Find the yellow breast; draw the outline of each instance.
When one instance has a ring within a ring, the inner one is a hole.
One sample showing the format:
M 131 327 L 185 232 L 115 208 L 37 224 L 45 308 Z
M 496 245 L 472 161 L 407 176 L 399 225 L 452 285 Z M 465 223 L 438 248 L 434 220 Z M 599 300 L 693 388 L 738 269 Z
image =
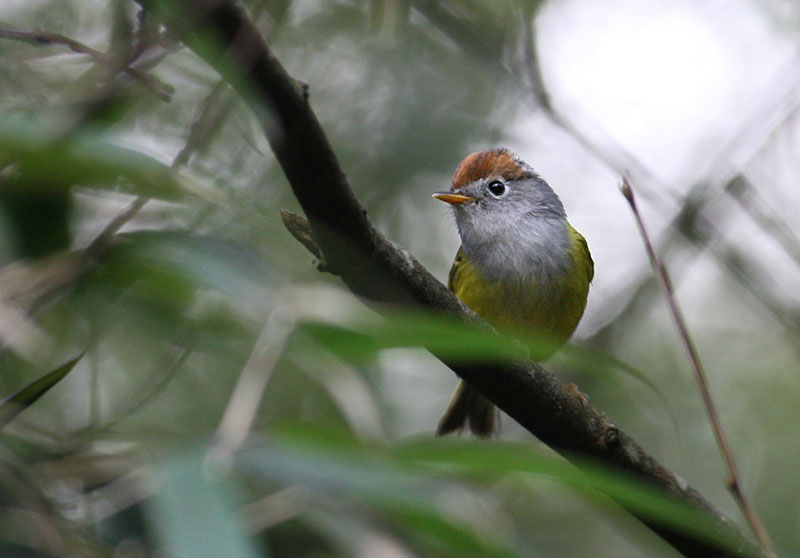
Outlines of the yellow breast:
M 533 337 L 541 342 L 542 349 L 532 356 L 538 361 L 548 357 L 564 344 L 576 328 L 585 308 L 590 284 L 593 276 L 593 262 L 584 237 L 569 225 L 571 265 L 544 288 L 533 280 L 523 284 L 516 280 L 487 280 L 460 248 L 450 273 L 449 287 L 464 303 L 498 330 L 522 336 Z

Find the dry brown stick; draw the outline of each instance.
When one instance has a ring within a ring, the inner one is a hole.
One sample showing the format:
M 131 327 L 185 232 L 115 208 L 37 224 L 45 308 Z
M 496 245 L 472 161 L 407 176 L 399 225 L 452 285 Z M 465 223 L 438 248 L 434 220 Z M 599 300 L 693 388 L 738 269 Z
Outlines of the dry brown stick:
M 252 107 L 295 194 L 309 218 L 311 232 L 328 269 L 339 276 L 355 294 L 369 302 L 416 305 L 445 312 L 472 323 L 483 323 L 411 256 L 377 233 L 356 199 L 320 125 L 308 103 L 307 88 L 289 76 L 242 10 L 231 0 L 211 0 L 203 5 L 208 11 L 196 29 L 185 32 L 184 41 L 223 75 Z M 537 437 L 569 457 L 575 452 L 594 457 L 656 485 L 707 514 L 714 521 L 714 542 L 701 541 L 640 514 L 639 518 L 679 551 L 690 557 L 761 556 L 760 549 L 745 538 L 728 519 L 714 511 L 701 495 L 663 467 L 598 411 L 578 398 L 549 373 L 534 364 L 521 363 L 489 365 L 467 364 L 439 358 Z M 209 48 L 208 33 L 213 32 L 223 50 Z M 166 20 L 167 26 L 184 27 L 187 22 Z M 147 7 L 147 0 L 138 0 Z
M 693 374 L 711 423 L 718 444 L 728 469 L 727 485 L 768 556 L 774 556 L 774 550 L 768 534 L 742 488 L 740 479 L 734 456 L 713 401 L 699 354 L 689 332 L 677 303 L 665 268 L 660 261 L 654 249 L 637 206 L 632 188 L 627 178 L 623 177 L 620 189 L 631 208 L 644 243 L 647 255 L 668 305 L 671 315 L 679 333 L 682 344 L 690 362 Z

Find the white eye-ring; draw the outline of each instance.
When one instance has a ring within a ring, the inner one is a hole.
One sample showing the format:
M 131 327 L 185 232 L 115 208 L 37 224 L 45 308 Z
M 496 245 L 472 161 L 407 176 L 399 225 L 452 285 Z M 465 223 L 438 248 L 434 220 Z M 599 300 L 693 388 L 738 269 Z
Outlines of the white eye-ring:
M 487 189 L 493 196 L 498 198 L 501 197 L 507 193 L 507 189 L 504 183 L 498 180 L 494 180 L 488 184 Z

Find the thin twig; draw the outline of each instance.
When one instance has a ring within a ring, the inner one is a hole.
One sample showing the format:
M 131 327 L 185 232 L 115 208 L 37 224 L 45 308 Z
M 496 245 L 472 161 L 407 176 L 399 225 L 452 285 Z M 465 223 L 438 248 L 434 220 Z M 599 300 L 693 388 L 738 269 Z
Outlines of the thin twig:
M 144 385 L 135 393 L 129 395 L 125 400 L 131 403 L 126 407 L 107 418 L 101 423 L 93 423 L 77 431 L 72 434 L 73 445 L 69 446 L 71 448 L 85 445 L 87 440 L 96 439 L 102 434 L 112 431 L 119 424 L 158 398 L 164 391 L 192 354 L 197 343 L 197 336 L 192 333 L 186 333 L 177 345 L 181 348 L 163 358 L 159 358 L 159 363 L 153 368 L 165 371 L 163 375 L 157 378 L 149 385 Z
M 672 287 L 665 268 L 656 254 L 635 201 L 633 190 L 627 178 L 623 176 L 620 189 L 631 208 L 644 243 L 648 256 L 666 300 L 674 322 L 678 330 L 681 341 L 689 359 L 694 377 L 713 428 L 716 439 L 727 465 L 729 477 L 726 484 L 736 500 L 763 548 L 770 556 L 774 556 L 774 550 L 768 534 L 751 504 L 744 494 L 734 457 L 712 399 L 703 367 L 696 346 L 691 338 L 681 312 L 675 299 Z
M 800 239 L 792 226 L 779 216 L 777 212 L 770 208 L 768 202 L 745 176 L 738 174 L 725 185 L 724 189 L 765 233 L 769 234 L 782 248 L 787 255 L 792 258 L 796 265 L 800 267 Z
M 0 37 L 41 45 L 59 45 L 64 46 L 76 53 L 86 55 L 99 64 L 113 69 L 122 71 L 140 82 L 163 101 L 170 102 L 174 88 L 151 75 L 127 64 L 120 65 L 115 58 L 80 42 L 60 34 L 41 31 L 21 31 L 0 25 Z
M 170 168 L 174 173 L 187 164 L 192 155 L 202 147 L 221 126 L 223 120 L 229 113 L 231 103 L 219 100 L 225 88 L 225 81 L 220 81 L 213 88 L 201 104 L 197 117 L 192 124 L 185 144 L 173 160 Z M 102 232 L 92 241 L 86 250 L 87 254 L 94 258 L 98 258 L 109 244 L 115 234 L 128 222 L 148 203 L 149 199 L 139 195 L 130 205 L 105 226 Z
M 676 195 L 670 186 L 661 180 L 628 149 L 594 123 L 592 127 L 596 135 L 602 132 L 602 141 L 595 140 L 574 123 L 573 119 L 554 105 L 547 89 L 541 67 L 539 54 L 536 44 L 534 32 L 536 4 L 527 2 L 522 9 L 522 54 L 524 69 L 533 102 L 553 124 L 565 132 L 593 156 L 618 173 L 631 172 L 642 179 L 645 183 L 653 185 L 652 189 L 646 192 L 648 198 L 663 204 L 667 202 L 674 204 L 676 200 Z M 505 66 L 508 73 L 513 76 L 517 75 L 513 68 Z M 588 116 L 582 115 L 584 120 L 588 120 Z
M 522 9 L 522 34 L 523 62 L 529 85 L 534 101 L 552 118 L 555 110 L 551 103 L 550 95 L 544 83 L 538 52 L 535 45 L 533 29 L 535 22 L 534 16 L 538 7 L 532 3 L 524 3 Z
M 225 462 L 244 444 L 257 416 L 258 410 L 269 380 L 288 339 L 294 319 L 286 308 L 278 307 L 269 317 L 255 344 L 250 356 L 242 371 L 231 395 L 216 433 L 216 443 L 209 455 L 216 460 Z
M 149 199 L 142 196 L 139 196 L 124 210 L 110 221 L 106 226 L 89 245 L 86 249 L 86 254 L 92 258 L 97 259 L 102 256 L 113 237 L 127 222 L 131 220 L 148 201 Z
M 174 170 L 186 165 L 192 156 L 202 148 L 216 132 L 222 129 L 224 122 L 233 106 L 233 101 L 224 96 L 227 85 L 223 80 L 219 80 L 211 89 L 198 108 L 197 115 L 190 128 L 186 142 L 173 161 L 171 168 Z
M 313 506 L 318 497 L 308 487 L 300 485 L 290 485 L 275 492 L 265 497 L 243 506 L 238 515 L 245 531 L 253 535 L 298 516 Z

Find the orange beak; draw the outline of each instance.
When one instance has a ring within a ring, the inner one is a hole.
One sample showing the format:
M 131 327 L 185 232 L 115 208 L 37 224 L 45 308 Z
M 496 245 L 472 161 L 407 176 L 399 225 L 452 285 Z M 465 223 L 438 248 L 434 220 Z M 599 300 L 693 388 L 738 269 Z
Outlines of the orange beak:
M 476 198 L 459 194 L 454 193 L 447 191 L 449 192 L 437 192 L 431 196 L 437 199 L 448 203 L 452 205 L 459 205 L 470 202 L 475 201 Z

